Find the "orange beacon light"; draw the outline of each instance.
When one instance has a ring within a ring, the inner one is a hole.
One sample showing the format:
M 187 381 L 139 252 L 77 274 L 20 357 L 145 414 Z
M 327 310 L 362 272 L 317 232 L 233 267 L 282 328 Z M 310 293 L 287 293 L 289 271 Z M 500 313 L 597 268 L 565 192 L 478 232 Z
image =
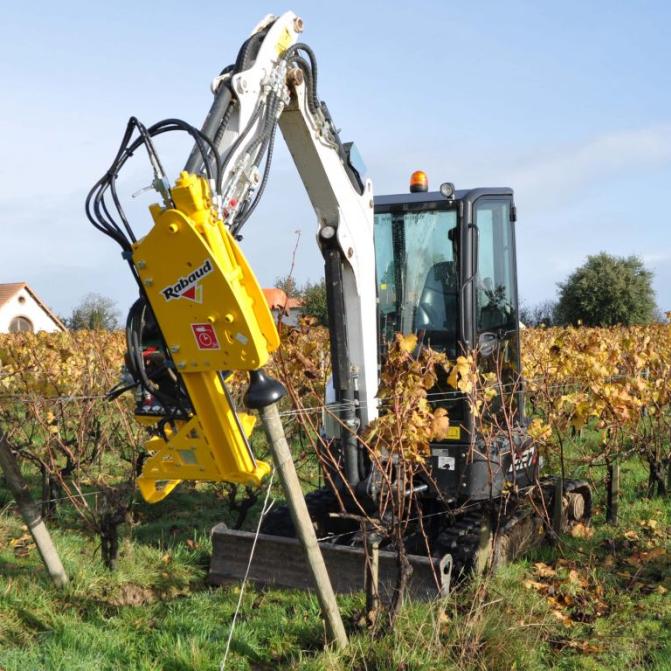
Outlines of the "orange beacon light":
M 424 192 L 428 191 L 428 177 L 424 171 L 420 170 L 413 172 L 410 178 L 410 193 L 420 192 Z

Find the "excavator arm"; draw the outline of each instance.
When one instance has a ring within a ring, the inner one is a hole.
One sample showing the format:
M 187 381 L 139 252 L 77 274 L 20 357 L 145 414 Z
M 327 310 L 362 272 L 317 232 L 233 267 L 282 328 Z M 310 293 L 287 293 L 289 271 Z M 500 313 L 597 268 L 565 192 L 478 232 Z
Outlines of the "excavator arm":
M 94 225 L 119 243 L 140 288 L 140 298 L 129 314 L 127 367 L 137 388 L 139 417 L 151 431 L 139 486 L 146 501 L 160 501 L 182 480 L 218 480 L 258 484 L 269 471 L 269 465 L 256 459 L 248 443 L 254 418 L 236 410 L 225 382 L 231 371 L 260 369 L 279 345 L 277 332 L 257 281 L 238 244 L 241 231 L 255 209 L 267 183 L 277 127 L 281 129 L 318 218 L 317 242 L 324 258 L 331 337 L 335 399 L 341 416 L 340 437 L 349 482 L 355 485 L 362 477 L 355 431 L 376 416 L 377 347 L 372 185 L 356 162 L 353 147 L 343 145 L 327 110 L 317 93 L 317 64 L 312 50 L 297 40 L 304 26 L 295 14 L 288 12 L 279 17 L 266 17 L 243 44 L 235 62 L 213 80 L 214 101 L 201 130 L 173 118 L 147 128 L 132 118 L 116 159 L 88 196 L 87 213 Z M 128 158 L 144 145 L 154 171 L 154 186 L 164 201 L 150 208 L 154 224 L 147 235 L 137 240 L 123 211 L 116 190 L 116 178 Z M 152 141 L 159 134 L 175 130 L 188 132 L 196 142 L 184 170 L 171 187 Z
M 260 177 L 259 162 L 264 138 L 272 145 L 277 121 L 296 165 L 318 219 L 318 243 L 324 259 L 332 332 L 332 353 L 336 394 L 358 396 L 360 420 L 364 425 L 376 416 L 375 395 L 377 391 L 377 350 L 376 305 L 373 230 L 373 193 L 371 181 L 359 172 L 352 147 L 343 145 L 326 106 L 318 97 L 316 59 L 311 49 L 297 40 L 303 29 L 303 21 L 291 11 L 277 18 L 269 16 L 260 23 L 243 46 L 237 61 L 246 69 L 226 71 L 214 80 L 215 98 L 202 129 L 213 141 L 226 162 L 222 192 L 223 206 L 228 213 L 226 221 L 234 233 L 238 233 L 250 214 L 243 204 L 252 191 L 259 198 L 267 176 Z M 195 146 L 185 168 L 189 171 L 202 171 L 202 160 Z

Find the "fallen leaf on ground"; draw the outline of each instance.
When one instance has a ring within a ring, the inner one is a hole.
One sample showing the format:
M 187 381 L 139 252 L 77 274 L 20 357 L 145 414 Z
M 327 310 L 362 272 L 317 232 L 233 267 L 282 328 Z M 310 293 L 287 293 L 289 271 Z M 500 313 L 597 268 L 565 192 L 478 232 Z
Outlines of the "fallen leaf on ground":
M 644 553 L 643 554 L 645 561 L 649 561 L 660 557 L 666 554 L 666 549 L 662 547 L 655 547 L 649 551 Z
M 583 587 L 587 587 L 587 581 L 582 578 L 577 570 L 571 569 L 568 575 L 569 581 L 574 584 Z
M 534 569 L 535 573 L 541 577 L 551 577 L 556 576 L 556 572 L 553 568 L 546 564 L 542 562 L 538 562 L 534 564 Z
M 593 534 L 593 528 L 589 527 L 582 523 L 577 523 L 571 528 L 570 532 L 571 536 L 575 538 L 591 538 Z
M 601 652 L 602 648 L 587 641 L 568 641 L 565 647 L 571 648 L 589 654 L 593 654 Z
M 528 579 L 523 582 L 524 587 L 528 589 L 534 589 L 540 591 L 547 589 L 549 587 L 544 583 Z
M 553 616 L 559 620 L 567 627 L 571 627 L 573 623 L 570 617 L 565 613 L 559 610 L 553 610 L 552 612 Z
M 26 533 L 19 537 L 10 540 L 9 545 L 13 548 L 15 556 L 20 558 L 28 556 L 35 547 L 31 534 Z

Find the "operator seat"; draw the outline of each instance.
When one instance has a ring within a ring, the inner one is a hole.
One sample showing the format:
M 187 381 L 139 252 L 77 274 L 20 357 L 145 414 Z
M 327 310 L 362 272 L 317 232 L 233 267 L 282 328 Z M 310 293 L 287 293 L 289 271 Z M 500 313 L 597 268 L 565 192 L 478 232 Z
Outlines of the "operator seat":
M 428 272 L 415 314 L 414 332 L 424 331 L 427 343 L 434 348 L 444 350 L 456 348 L 458 316 L 458 285 L 455 261 L 443 261 L 433 265 Z

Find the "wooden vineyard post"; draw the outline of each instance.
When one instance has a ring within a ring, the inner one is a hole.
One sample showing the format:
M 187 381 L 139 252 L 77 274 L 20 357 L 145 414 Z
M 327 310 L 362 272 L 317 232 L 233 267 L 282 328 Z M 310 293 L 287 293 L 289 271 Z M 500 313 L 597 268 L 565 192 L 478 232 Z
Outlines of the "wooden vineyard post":
M 315 582 L 317 594 L 330 637 L 339 649 L 344 648 L 348 641 L 333 589 L 308 511 L 281 421 L 276 402 L 261 409 L 262 420 L 271 448 L 276 469 L 282 484 L 296 532 L 305 553 L 309 567 Z
M 608 523 L 616 525 L 618 522 L 618 511 L 620 484 L 620 469 L 618 461 L 615 459 L 608 462 L 607 469 L 607 501 L 606 520 Z
M 557 541 L 562 531 L 563 509 L 563 492 L 564 488 L 563 483 L 563 479 L 561 476 L 557 476 L 554 483 L 553 505 L 552 516 L 552 526 L 555 536 L 555 541 Z
M 266 376 L 262 370 L 250 371 L 250 385 L 245 397 L 245 404 L 248 408 L 258 410 L 270 445 L 276 470 L 282 485 L 299 541 L 305 553 L 308 565 L 314 581 L 318 598 L 329 636 L 339 650 L 349 643 L 332 586 L 303 494 L 278 410 L 277 401 L 285 395 L 286 391 L 280 383 Z
M 375 533 L 368 533 L 364 526 L 367 547 L 366 556 L 365 581 L 366 603 L 366 617 L 369 624 L 373 626 L 376 622 L 380 607 L 379 586 L 379 539 Z
M 4 435 L 0 435 L 0 466 L 4 474 L 8 487 L 15 499 L 21 515 L 31 534 L 45 566 L 54 583 L 59 587 L 64 587 L 68 582 L 68 578 L 60 558 L 39 510 L 33 501 L 26 482 L 23 478 L 10 445 Z

